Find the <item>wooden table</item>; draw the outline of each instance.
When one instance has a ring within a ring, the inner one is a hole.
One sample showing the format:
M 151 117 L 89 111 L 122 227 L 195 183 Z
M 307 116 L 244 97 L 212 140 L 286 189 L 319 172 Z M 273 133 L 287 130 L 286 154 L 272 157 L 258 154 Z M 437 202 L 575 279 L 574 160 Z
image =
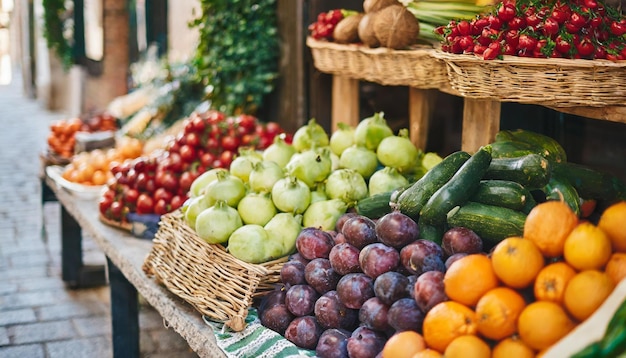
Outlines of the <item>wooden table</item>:
M 142 269 L 142 265 L 152 246 L 151 241 L 137 238 L 126 232 L 106 225 L 98 219 L 98 205 L 95 199 L 89 200 L 78 198 L 59 186 L 47 176 L 44 181 L 62 206 L 62 212 L 66 213 L 61 223 L 63 247 L 66 240 L 75 241 L 77 235 L 79 242 L 81 231 L 89 234 L 107 257 L 107 271 L 111 297 L 112 340 L 114 357 L 139 357 L 139 327 L 137 294 L 140 293 L 160 314 L 171 328 L 181 335 L 200 357 L 226 357 L 216 343 L 216 339 L 212 329 L 203 320 L 200 313 L 191 306 L 145 275 Z M 63 253 L 62 259 L 82 257 L 82 252 Z M 80 251 L 81 245 L 67 245 Z M 82 285 L 88 285 L 87 281 Z

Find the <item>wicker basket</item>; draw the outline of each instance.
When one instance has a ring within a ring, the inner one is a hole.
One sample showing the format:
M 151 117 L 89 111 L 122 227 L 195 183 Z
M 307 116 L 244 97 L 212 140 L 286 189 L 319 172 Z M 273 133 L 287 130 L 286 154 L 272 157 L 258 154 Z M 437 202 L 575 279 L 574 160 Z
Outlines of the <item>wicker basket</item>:
M 321 72 L 349 77 L 377 83 L 384 85 L 403 86 L 409 86 L 422 89 L 439 88 L 448 84 L 445 64 L 431 55 L 434 49 L 429 47 L 421 47 L 409 50 L 393 50 L 386 48 L 371 48 L 357 44 L 339 44 L 331 42 L 315 40 L 309 37 L 306 43 L 311 49 L 315 67 Z
M 462 55 L 447 53 L 436 49 L 432 54 L 445 62 L 451 87 L 465 97 L 503 101 L 549 105 L 555 107 L 589 106 L 594 107 L 613 105 L 626 105 L 626 61 L 615 62 L 606 60 L 560 59 L 556 58 L 544 59 L 527 58 L 514 56 L 506 56 L 501 60 L 486 60 L 474 55 Z
M 280 271 L 287 257 L 261 264 L 250 264 L 235 258 L 225 250 L 223 246 L 209 244 L 202 240 L 184 221 L 180 210 L 162 216 L 159 229 L 154 239 L 153 246 L 143 265 L 144 272 L 149 276 L 154 276 L 157 282 L 164 284 L 166 288 L 195 307 L 199 312 L 213 320 L 222 322 L 235 331 L 241 331 L 246 327 L 245 319 L 254 298 L 272 290 L 280 279 Z

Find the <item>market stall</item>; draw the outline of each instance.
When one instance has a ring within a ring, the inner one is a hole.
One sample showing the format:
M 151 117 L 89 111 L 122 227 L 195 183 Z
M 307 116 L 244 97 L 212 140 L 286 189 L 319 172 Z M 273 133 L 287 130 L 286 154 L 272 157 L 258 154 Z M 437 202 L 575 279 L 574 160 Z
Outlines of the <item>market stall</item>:
M 92 138 L 86 142 L 100 148 L 82 152 L 62 142 L 77 140 L 80 122 L 51 128 L 50 148 L 68 161 L 47 166 L 45 180 L 63 206 L 64 224 L 90 233 L 107 256 L 112 298 L 115 355 L 138 353 L 135 295 L 140 292 L 200 356 L 317 356 L 394 357 L 409 353 L 453 356 L 471 349 L 484 356 L 521 351 L 531 356 L 606 355 L 622 348 L 619 330 L 623 314 L 626 267 L 626 239 L 621 228 L 626 217 L 626 184 L 618 176 L 568 160 L 568 154 L 556 139 L 526 129 L 500 130 L 500 102 L 530 103 L 623 123 L 625 80 L 623 15 L 586 5 L 589 17 L 578 31 L 600 17 L 596 28 L 616 27 L 603 54 L 571 52 L 558 56 L 533 48 L 536 59 L 523 56 L 528 48 L 506 50 L 504 17 L 516 18 L 523 5 L 527 21 L 544 9 L 508 2 L 498 3 L 488 16 L 479 5 L 453 2 L 364 3 L 365 12 L 333 10 L 319 15 L 307 41 L 319 70 L 333 75 L 333 118 L 330 133 L 314 119 L 289 134 L 275 122 L 264 122 L 250 114 L 215 109 L 199 98 L 190 114 L 167 122 L 162 103 L 176 109 L 176 95 L 192 88 L 176 80 L 149 94 L 144 106 L 120 105 L 135 113 L 116 132 L 114 144 Z M 432 91 L 440 91 L 464 98 L 463 138 L 459 150 L 446 155 L 425 151 Z M 411 118 L 406 127 L 394 132 L 382 111 L 361 119 L 358 114 L 358 82 L 362 80 L 409 88 Z M 384 20 L 372 20 L 376 44 L 368 46 L 360 28 L 364 17 L 375 14 Z M 434 32 L 433 19 L 439 20 L 440 48 L 416 34 Z M 550 20 L 565 10 L 553 4 Z M 80 237 L 64 231 L 64 240 L 80 241 Z M 535 31 L 547 31 L 545 21 Z

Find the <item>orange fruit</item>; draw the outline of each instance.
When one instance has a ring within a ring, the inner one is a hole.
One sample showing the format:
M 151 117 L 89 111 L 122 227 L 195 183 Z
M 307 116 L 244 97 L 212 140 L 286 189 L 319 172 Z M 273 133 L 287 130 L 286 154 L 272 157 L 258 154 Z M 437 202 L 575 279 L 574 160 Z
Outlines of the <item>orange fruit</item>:
M 517 321 L 520 314 L 526 305 L 524 298 L 519 293 L 512 289 L 507 287 L 498 287 L 489 291 L 481 297 L 476 306 L 477 328 L 479 333 L 487 338 L 495 340 L 500 340 L 512 335 L 517 331 Z
M 601 269 L 608 261 L 612 252 L 611 241 L 601 229 L 589 222 L 583 222 L 573 229 L 567 238 L 564 245 L 564 257 L 565 261 L 578 270 Z
M 444 301 L 434 306 L 426 315 L 423 322 L 423 337 L 428 347 L 441 352 L 445 351 L 446 347 L 456 338 L 463 335 L 476 334 L 477 330 L 476 319 L 476 315 L 474 311 L 468 307 L 460 303 L 453 301 Z
M 516 337 L 509 337 L 497 343 L 494 347 L 492 351 L 492 358 L 534 358 L 535 356 L 533 349 L 528 346 L 520 339 Z
M 570 318 L 562 307 L 554 302 L 542 301 L 536 301 L 526 306 L 520 315 L 518 321 L 518 333 L 523 342 L 530 347 L 536 350 L 542 350 L 551 346 L 565 336 L 574 328 L 575 324 Z
M 404 331 L 393 334 L 387 341 L 381 353 L 383 358 L 411 358 L 414 354 L 423 350 L 426 348 L 422 335 L 414 331 Z
M 597 226 L 604 231 L 611 240 L 613 249 L 615 251 L 626 252 L 626 230 L 624 230 L 624 224 L 626 221 L 626 201 L 621 201 L 611 205 L 602 213 Z
M 482 295 L 491 289 L 497 287 L 499 283 L 492 266 L 491 261 L 488 257 L 482 254 L 471 254 L 456 261 L 449 267 L 444 276 L 445 293 L 451 299 L 467 306 L 474 307 Z
M 565 202 L 552 200 L 538 204 L 531 210 L 526 219 L 523 233 L 523 237 L 530 240 L 535 243 L 543 255 L 549 257 L 558 257 L 562 255 L 565 241 L 570 232 L 574 229 L 578 223 L 578 217 L 570 207 Z
M 614 252 L 611 256 L 605 267 L 605 271 L 613 281 L 616 286 L 626 277 L 626 253 L 618 252 Z
M 443 355 L 437 351 L 429 348 L 426 348 L 426 349 L 416 353 L 411 357 L 414 358 L 439 358 L 443 357 Z
M 576 271 L 566 262 L 555 262 L 544 267 L 537 276 L 534 285 L 534 294 L 536 300 L 547 301 L 551 301 L 562 305 L 565 288 L 570 280 L 570 279 L 576 275 Z
M 456 338 L 449 344 L 444 352 L 444 357 L 449 358 L 490 358 L 491 354 L 491 350 L 488 344 L 480 338 L 474 335 L 464 335 Z
M 564 293 L 564 304 L 568 312 L 574 317 L 580 321 L 584 320 L 594 313 L 596 309 L 600 306 L 611 293 L 616 285 L 607 273 L 596 270 L 587 270 L 578 273 L 568 283 Z
M 544 265 L 544 258 L 538 247 L 532 241 L 518 237 L 509 237 L 497 244 L 491 255 L 492 266 L 497 277 L 505 284 L 514 288 L 523 288 L 532 284 L 535 278 Z

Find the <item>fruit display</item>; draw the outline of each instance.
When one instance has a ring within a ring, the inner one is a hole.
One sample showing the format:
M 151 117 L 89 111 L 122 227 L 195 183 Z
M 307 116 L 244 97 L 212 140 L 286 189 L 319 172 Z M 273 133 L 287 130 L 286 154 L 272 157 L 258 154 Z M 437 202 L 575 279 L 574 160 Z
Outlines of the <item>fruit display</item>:
M 110 169 L 128 160 L 135 159 L 143 154 L 143 143 L 137 139 L 126 137 L 118 137 L 115 148 L 101 149 L 97 149 L 87 152 L 82 152 L 74 155 L 68 165 L 64 167 L 62 174 L 63 178 L 71 182 L 84 185 L 89 185 L 98 186 L 105 185 L 109 180 L 113 178 L 113 174 Z
M 451 19 L 471 19 L 484 10 L 484 5 L 477 5 L 474 0 L 454 1 L 445 0 L 425 1 L 367 0 L 363 2 L 363 12 L 341 9 L 335 9 L 318 14 L 317 21 L 309 25 L 309 31 L 312 38 L 340 43 L 358 43 L 370 47 L 384 47 L 394 49 L 404 49 L 424 41 L 437 42 L 438 40 L 434 32 L 435 27 L 447 24 Z
M 284 132 L 276 122 L 262 123 L 254 116 L 244 115 L 229 117 L 221 112 L 210 110 L 202 113 L 194 113 L 185 120 L 184 129 L 172 139 L 166 150 L 149 153 L 130 161 L 126 161 L 110 168 L 114 178 L 107 183 L 108 188 L 102 195 L 99 205 L 100 214 L 107 219 L 126 223 L 128 213 L 161 215 L 177 209 L 186 201 L 192 184 L 198 176 L 213 168 L 228 168 L 239 148 L 244 146 L 254 149 L 262 149 L 268 146 L 276 135 Z
M 487 60 L 500 58 L 504 55 L 541 58 L 595 59 L 620 60 L 626 59 L 626 49 L 624 38 L 626 31 L 626 17 L 603 1 L 546 1 L 506 0 L 497 4 L 492 11 L 469 20 L 451 21 L 448 25 L 437 28 L 437 33 L 443 38 L 442 51 L 458 54 L 476 54 Z
M 182 209 L 186 222 L 203 239 L 212 244 L 223 244 L 233 256 L 249 263 L 260 263 L 292 254 L 296 248 L 296 238 L 304 227 L 333 229 L 339 217 L 371 194 L 388 195 L 399 187 L 407 185 L 428 170 L 424 165 L 431 166 L 438 162 L 436 153 L 429 153 L 427 161 L 422 160 L 427 157 L 412 144 L 405 129 L 394 134 L 384 117 L 384 113 L 377 113 L 364 119 L 355 128 L 345 125 L 330 135 L 313 119 L 294 133 L 292 143 L 286 142 L 284 136 L 279 136 L 263 151 L 240 151 L 231 164 L 229 170 L 218 168 L 202 173 L 191 185 L 189 193 L 191 198 Z M 401 150 L 403 156 L 394 155 Z
M 117 131 L 117 122 L 116 118 L 107 113 L 100 113 L 84 119 L 78 118 L 63 119 L 53 122 L 50 126 L 50 132 L 47 138 L 47 142 L 49 149 L 53 154 L 65 159 L 69 159 L 74 155 L 76 142 L 75 135 L 78 132 L 88 132 L 90 133 L 102 131 Z

